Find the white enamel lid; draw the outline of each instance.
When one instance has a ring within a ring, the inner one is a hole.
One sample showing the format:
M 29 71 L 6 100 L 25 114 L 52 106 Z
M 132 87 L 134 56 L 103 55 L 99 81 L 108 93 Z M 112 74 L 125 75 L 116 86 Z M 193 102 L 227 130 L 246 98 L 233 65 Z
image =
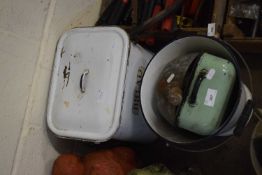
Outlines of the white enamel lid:
M 121 108 L 128 55 L 129 41 L 127 34 L 122 29 L 114 27 L 91 27 L 89 28 L 77 28 L 65 33 L 60 39 L 57 48 L 50 89 L 47 111 L 47 119 L 48 127 L 57 135 L 61 137 L 66 137 L 87 140 L 97 142 L 105 141 L 111 138 L 119 127 Z

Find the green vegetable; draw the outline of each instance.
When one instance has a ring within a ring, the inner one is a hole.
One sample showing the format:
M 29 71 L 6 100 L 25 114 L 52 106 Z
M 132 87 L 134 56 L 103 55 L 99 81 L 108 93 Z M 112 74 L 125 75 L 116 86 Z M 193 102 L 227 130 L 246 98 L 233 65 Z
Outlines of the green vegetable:
M 163 165 L 161 164 L 155 164 L 157 165 L 152 165 L 142 169 L 137 169 L 132 171 L 127 175 L 174 175 L 170 170 Z

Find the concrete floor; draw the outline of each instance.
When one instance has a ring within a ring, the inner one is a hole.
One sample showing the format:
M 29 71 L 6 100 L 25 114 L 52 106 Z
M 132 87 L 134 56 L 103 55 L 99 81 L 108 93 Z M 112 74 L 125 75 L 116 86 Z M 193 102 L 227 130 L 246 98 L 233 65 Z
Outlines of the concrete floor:
M 45 120 L 46 116 L 45 112 L 49 86 L 50 77 L 55 50 L 58 39 L 64 31 L 68 30 L 75 27 L 88 26 L 92 26 L 98 17 L 102 0 L 11 0 L 0 0 L 0 97 L 0 159 L 0 175 L 28 175 L 32 174 L 45 175 L 49 174 L 53 161 L 57 155 L 56 151 L 49 142 L 45 125 Z

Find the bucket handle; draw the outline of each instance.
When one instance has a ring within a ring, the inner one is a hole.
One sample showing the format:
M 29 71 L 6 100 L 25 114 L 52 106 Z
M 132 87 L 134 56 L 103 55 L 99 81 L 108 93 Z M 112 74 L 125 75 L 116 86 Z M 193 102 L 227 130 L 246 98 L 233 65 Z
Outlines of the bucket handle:
M 242 133 L 253 111 L 253 102 L 252 100 L 248 100 L 246 103 L 246 104 L 238 121 L 236 126 L 234 130 L 234 135 L 236 136 L 240 136 Z

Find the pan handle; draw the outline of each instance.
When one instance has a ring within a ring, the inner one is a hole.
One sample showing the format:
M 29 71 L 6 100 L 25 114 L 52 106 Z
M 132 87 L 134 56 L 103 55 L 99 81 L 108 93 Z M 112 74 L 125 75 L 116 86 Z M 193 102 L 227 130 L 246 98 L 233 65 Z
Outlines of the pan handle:
M 189 98 L 189 103 L 190 105 L 194 105 L 196 102 L 197 95 L 201 84 L 204 79 L 205 79 L 208 72 L 206 69 L 202 69 L 199 74 L 194 84 L 191 94 Z
M 252 115 L 253 109 L 253 102 L 252 100 L 248 100 L 244 108 L 240 117 L 234 130 L 234 135 L 236 136 L 240 136 L 242 133 L 246 125 L 249 120 L 251 113 Z

